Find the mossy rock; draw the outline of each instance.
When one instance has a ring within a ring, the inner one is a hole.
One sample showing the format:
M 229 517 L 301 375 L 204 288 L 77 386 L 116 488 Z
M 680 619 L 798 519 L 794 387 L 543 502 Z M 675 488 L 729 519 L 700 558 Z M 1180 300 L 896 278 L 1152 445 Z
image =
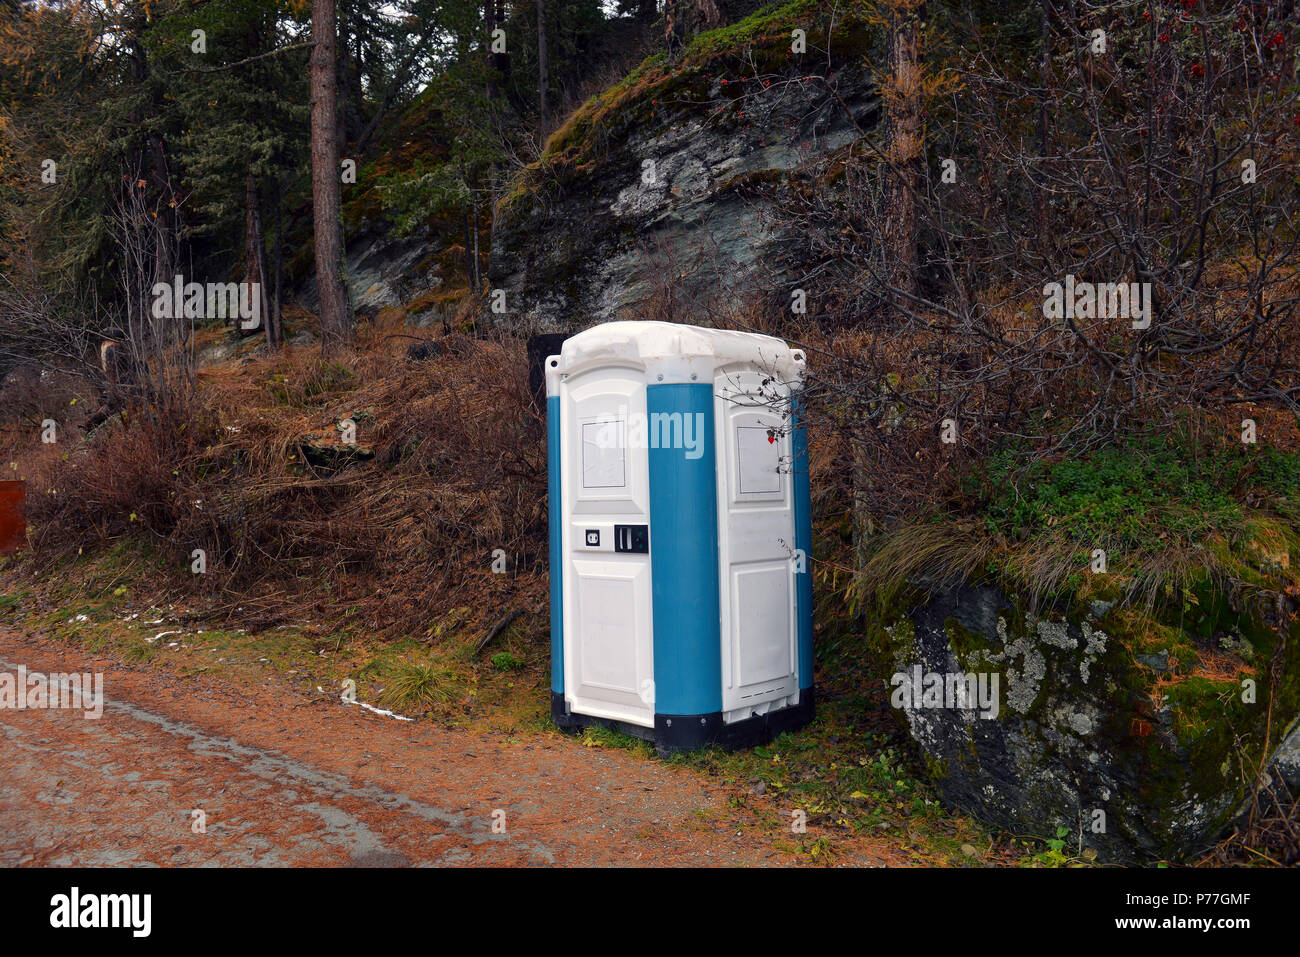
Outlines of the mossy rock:
M 1088 612 L 1030 614 L 1016 597 L 994 584 L 912 589 L 883 611 L 886 624 L 871 628 L 880 674 L 894 689 L 894 701 L 946 803 L 1018 834 L 1052 835 L 1062 825 L 1105 860 L 1125 862 L 1183 858 L 1209 845 L 1239 811 L 1261 765 L 1270 710 L 1272 748 L 1300 712 L 1300 626 L 1288 617 L 1285 643 L 1280 645 L 1275 609 L 1263 594 L 1248 602 L 1206 592 L 1199 602 L 1214 618 L 1201 632 L 1184 628 L 1167 614 L 1094 604 Z M 925 677 L 974 674 L 998 689 L 990 708 L 972 699 L 929 699 L 910 691 L 917 666 Z
M 882 110 L 873 72 L 864 59 L 879 33 L 856 16 L 830 17 L 830 5 L 814 0 L 799 0 L 762 11 L 736 24 L 699 35 L 675 58 L 654 54 L 624 78 L 587 101 L 553 133 L 538 161 L 522 170 L 504 190 L 492 238 L 491 285 L 505 292 L 508 313 L 496 321 L 515 333 L 570 332 L 591 322 L 644 316 L 647 306 L 668 294 L 662 286 L 667 274 L 684 319 L 707 316 L 712 298 L 760 273 L 768 281 L 781 272 L 790 237 L 772 226 L 775 197 L 809 164 L 848 149 L 877 124 Z M 829 48 L 830 54 L 791 54 L 791 32 L 796 26 L 807 30 L 809 50 Z

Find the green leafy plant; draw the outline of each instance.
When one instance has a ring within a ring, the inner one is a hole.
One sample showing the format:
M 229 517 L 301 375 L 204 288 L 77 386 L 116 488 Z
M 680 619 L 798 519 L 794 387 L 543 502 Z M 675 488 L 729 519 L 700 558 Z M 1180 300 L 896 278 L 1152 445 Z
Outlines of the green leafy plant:
M 525 666 L 525 662 L 506 650 L 493 655 L 490 660 L 493 667 L 498 671 L 516 671 L 521 669 Z

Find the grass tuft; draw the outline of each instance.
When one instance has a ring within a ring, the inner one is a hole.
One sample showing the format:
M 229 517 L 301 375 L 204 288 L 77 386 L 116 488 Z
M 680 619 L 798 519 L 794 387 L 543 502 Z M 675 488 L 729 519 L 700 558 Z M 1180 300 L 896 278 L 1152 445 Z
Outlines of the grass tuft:
M 435 666 L 408 664 L 395 666 L 394 671 L 379 699 L 383 706 L 397 710 L 428 710 L 452 699 L 457 689 L 457 678 L 449 670 Z

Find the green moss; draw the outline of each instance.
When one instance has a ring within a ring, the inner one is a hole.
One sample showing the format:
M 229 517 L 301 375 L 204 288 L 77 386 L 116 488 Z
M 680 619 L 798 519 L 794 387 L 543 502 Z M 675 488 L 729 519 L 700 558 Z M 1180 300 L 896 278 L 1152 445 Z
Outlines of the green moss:
M 1002 669 L 994 668 L 987 655 L 993 650 L 990 639 L 982 634 L 968 630 L 955 618 L 950 617 L 944 621 L 945 632 L 961 669 L 966 673 L 985 672 Z
M 901 602 L 891 613 L 872 618 L 865 625 L 867 643 L 877 660 L 892 673 L 895 658 L 911 649 L 915 640 L 915 627 L 906 614 Z
M 947 775 L 947 767 L 946 762 L 927 753 L 923 753 L 922 757 L 928 778 L 933 781 L 942 781 Z
M 805 29 L 810 45 L 818 41 L 829 45 L 837 65 L 860 58 L 870 47 L 874 34 L 855 13 L 838 10 L 832 18 L 823 0 L 794 0 L 786 4 L 764 8 L 739 22 L 697 35 L 675 61 L 661 51 L 647 58 L 624 79 L 586 101 L 549 137 L 540 160 L 524 168 L 508 187 L 499 208 L 513 216 L 544 188 L 562 187 L 594 170 L 632 131 L 645 132 L 669 127 L 680 109 L 693 109 L 710 100 L 713 84 L 720 81 L 723 95 L 736 99 L 746 94 L 755 77 L 795 68 L 798 59 L 790 51 L 793 28 Z M 829 37 L 821 20 L 832 28 Z
M 1266 573 L 1289 566 L 1289 556 L 1300 544 L 1293 522 L 1259 512 L 1257 506 L 1270 501 L 1276 506 L 1288 501 L 1300 479 L 1300 455 L 1269 448 L 1212 444 L 1177 430 L 1159 435 L 1135 437 L 1125 444 L 1100 449 L 1084 456 L 1025 464 L 1024 448 L 1010 446 L 991 455 L 982 479 L 972 476 L 966 486 L 977 497 L 987 531 L 1014 541 L 1067 540 L 1080 549 L 1106 548 L 1110 574 L 1137 571 L 1156 556 L 1190 546 L 1204 547 L 1224 564 L 1246 564 Z
M 1249 715 L 1244 709 L 1248 707 L 1241 702 L 1241 687 L 1236 681 L 1224 681 L 1192 676 L 1165 687 L 1164 697 L 1174 716 L 1174 728 L 1181 744 L 1191 746 L 1225 722 L 1246 727 L 1249 723 Z
M 764 7 L 739 22 L 697 35 L 687 46 L 683 59 L 687 62 L 703 62 L 720 55 L 754 46 L 769 46 L 776 40 L 786 41 L 785 45 L 788 50 L 792 28 L 801 27 L 808 32 L 821 4 L 815 0 L 793 0 L 787 4 Z

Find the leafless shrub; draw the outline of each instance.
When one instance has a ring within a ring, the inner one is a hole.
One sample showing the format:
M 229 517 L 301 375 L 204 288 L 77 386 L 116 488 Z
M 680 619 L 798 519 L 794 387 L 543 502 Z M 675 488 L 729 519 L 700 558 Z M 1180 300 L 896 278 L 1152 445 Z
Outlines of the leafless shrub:
M 179 235 L 167 225 L 170 221 L 167 211 L 153 208 L 161 199 L 151 200 L 145 191 L 145 180 L 139 173 L 124 171 L 113 214 L 116 243 L 120 259 L 117 272 L 121 295 L 106 316 L 103 326 L 126 352 L 123 374 L 109 377 L 109 402 L 132 402 L 145 413 L 167 415 L 166 409 L 183 408 L 191 401 L 195 385 L 194 318 L 160 316 L 155 308 L 155 287 L 161 284 L 171 288 L 176 279 L 181 257 Z
M 914 84 L 916 96 L 928 97 L 927 171 L 916 191 L 918 265 L 914 284 L 900 281 L 888 185 L 901 175 L 892 156 L 871 136 L 804 168 L 795 183 L 765 188 L 777 207 L 774 226 L 791 236 L 788 261 L 765 296 L 770 309 L 789 309 L 793 289 L 806 294 L 809 321 L 834 335 L 822 345 L 809 392 L 809 411 L 830 417 L 858 446 L 852 465 L 857 504 L 876 517 L 898 516 L 954 493 L 952 477 L 992 448 L 1019 441 L 1027 458 L 1081 452 L 1140 431 L 1159 431 L 1188 409 L 1215 410 L 1250 402 L 1293 413 L 1300 408 L 1294 321 L 1300 299 L 1300 219 L 1292 173 L 1300 132 L 1294 60 L 1296 26 L 1282 3 L 1059 2 L 1043 2 L 1041 22 L 997 27 L 957 20 L 931 22 L 925 75 Z M 1103 288 L 1092 305 L 1063 299 L 1073 281 Z M 960 434 L 953 445 L 938 441 L 946 419 Z M 1137 283 L 1136 302 L 1119 299 Z M 958 38 L 939 47 L 941 31 Z

